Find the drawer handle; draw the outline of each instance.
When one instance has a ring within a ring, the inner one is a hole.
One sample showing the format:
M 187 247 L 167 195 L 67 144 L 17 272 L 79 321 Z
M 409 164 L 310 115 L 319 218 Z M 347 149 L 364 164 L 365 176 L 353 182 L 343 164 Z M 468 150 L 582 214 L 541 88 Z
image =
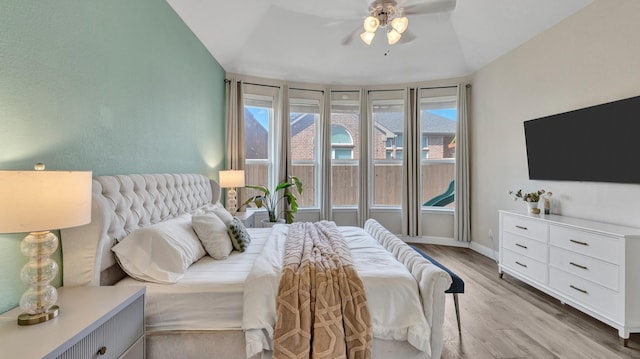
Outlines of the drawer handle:
M 570 262 L 569 264 L 579 268 L 582 269 L 586 270 L 589 268 L 586 266 L 580 265 L 573 262 Z
M 588 291 L 577 287 L 573 285 L 570 285 L 570 289 L 571 288 L 582 293 L 587 294 L 588 294 Z
M 527 268 L 527 265 L 525 264 L 523 264 L 517 261 L 515 261 L 515 263 L 523 267 Z
M 523 230 L 528 230 L 528 228 L 523 226 L 516 225 L 515 227 Z
M 515 245 L 524 249 L 527 249 L 528 247 L 524 245 L 522 245 L 518 243 L 515 244 Z
M 588 246 L 588 243 L 580 241 L 574 240 L 575 239 L 570 239 L 570 242 L 574 242 L 573 243 L 585 246 Z
M 102 346 L 97 352 L 97 355 L 101 356 L 102 355 L 106 354 L 107 349 L 106 346 Z

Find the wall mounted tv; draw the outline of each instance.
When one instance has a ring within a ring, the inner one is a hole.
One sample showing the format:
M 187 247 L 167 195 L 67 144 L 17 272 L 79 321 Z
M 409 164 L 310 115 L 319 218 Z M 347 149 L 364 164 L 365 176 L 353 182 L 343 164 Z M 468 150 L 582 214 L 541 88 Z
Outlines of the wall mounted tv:
M 529 173 L 529 178 L 537 180 L 558 180 L 633 183 L 640 183 L 640 96 L 526 121 L 524 125 Z

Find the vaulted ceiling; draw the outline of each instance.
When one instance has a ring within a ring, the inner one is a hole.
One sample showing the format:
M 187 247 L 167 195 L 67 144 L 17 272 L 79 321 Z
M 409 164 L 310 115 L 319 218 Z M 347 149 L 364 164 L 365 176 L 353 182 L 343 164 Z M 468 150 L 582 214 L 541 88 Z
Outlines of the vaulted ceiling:
M 368 14 L 371 1 L 361 0 L 166 0 L 227 72 L 283 80 L 324 84 L 372 85 L 414 82 L 456 77 L 468 75 L 539 34 L 589 4 L 593 0 L 457 0 L 455 8 L 451 11 L 410 15 L 408 31 L 397 45 L 388 45 L 381 29 L 369 47 L 359 39 L 363 20 Z M 445 0 L 396 0 L 400 7 L 425 7 Z

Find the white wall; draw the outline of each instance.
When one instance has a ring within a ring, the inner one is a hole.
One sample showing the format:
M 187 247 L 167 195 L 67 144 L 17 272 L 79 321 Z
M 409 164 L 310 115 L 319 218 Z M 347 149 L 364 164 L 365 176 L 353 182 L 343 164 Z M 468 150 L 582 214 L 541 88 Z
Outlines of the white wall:
M 597 0 L 589 6 L 477 72 L 473 78 L 471 131 L 472 225 L 472 240 L 479 245 L 494 247 L 488 233 L 492 230 L 497 244 L 498 209 L 524 209 L 523 202 L 514 202 L 507 193 L 510 189 L 523 188 L 527 190 L 545 189 L 553 192 L 554 205 L 551 210 L 569 216 L 579 217 L 632 226 L 640 227 L 640 184 L 613 184 L 582 182 L 532 181 L 528 179 L 523 121 L 616 100 L 640 95 L 640 0 Z M 640 155 L 638 163 L 620 165 L 640 166 Z

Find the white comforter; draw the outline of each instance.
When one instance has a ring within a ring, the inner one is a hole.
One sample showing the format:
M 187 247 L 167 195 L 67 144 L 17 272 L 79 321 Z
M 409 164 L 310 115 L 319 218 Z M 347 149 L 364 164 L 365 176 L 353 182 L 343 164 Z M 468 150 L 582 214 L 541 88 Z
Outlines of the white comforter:
M 416 280 L 403 264 L 397 261 L 394 256 L 361 228 L 357 227 L 339 227 L 349 246 L 355 265 L 364 284 L 371 316 L 373 338 L 407 341 L 416 348 L 428 354 L 431 353 L 430 343 L 431 329 L 425 318 Z M 243 328 L 246 334 L 247 358 L 266 350 L 272 350 L 273 328 L 276 318 L 276 297 L 283 263 L 284 245 L 287 235 L 288 225 L 276 225 L 249 273 L 245 285 L 243 308 Z

